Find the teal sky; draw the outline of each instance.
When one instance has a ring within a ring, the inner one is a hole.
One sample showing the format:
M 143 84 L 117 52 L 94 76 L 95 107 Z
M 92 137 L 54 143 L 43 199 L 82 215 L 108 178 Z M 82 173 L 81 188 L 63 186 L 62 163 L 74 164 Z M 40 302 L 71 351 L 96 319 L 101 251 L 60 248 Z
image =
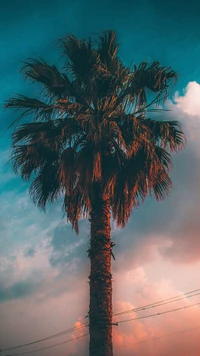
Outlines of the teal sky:
M 179 119 L 183 124 L 188 140 L 188 147 L 174 158 L 174 168 L 172 174 L 174 188 L 166 201 L 158 204 L 149 198 L 143 206 L 133 213 L 131 220 L 123 231 L 113 228 L 113 239 L 117 242 L 115 252 L 117 259 L 113 263 L 114 285 L 114 308 L 119 311 L 173 296 L 194 289 L 200 288 L 199 278 L 200 258 L 200 241 L 199 237 L 200 225 L 198 213 L 200 209 L 200 140 L 200 2 L 196 0 L 185 2 L 178 0 L 163 2 L 156 0 L 125 1 L 45 0 L 9 0 L 0 2 L 0 46 L 1 50 L 0 63 L 0 104 L 15 93 L 33 96 L 37 94 L 37 88 L 28 84 L 19 72 L 22 61 L 29 57 L 40 56 L 50 63 L 63 64 L 55 40 L 70 33 L 80 37 L 92 36 L 101 31 L 113 28 L 117 33 L 120 44 L 120 56 L 126 64 L 157 60 L 163 65 L 170 66 L 180 74 L 175 90 L 179 94 L 166 104 L 171 111 L 168 117 Z M 11 130 L 0 138 L 0 348 L 31 341 L 60 331 L 83 321 L 88 311 L 88 284 L 89 266 L 86 253 L 89 239 L 89 224 L 85 221 L 81 221 L 80 234 L 77 238 L 63 219 L 59 202 L 49 208 L 46 214 L 36 210 L 28 195 L 28 185 L 14 175 L 8 161 Z M 145 320 L 115 331 L 114 338 L 116 347 L 124 345 L 123 356 L 131 356 L 134 350 L 136 356 L 168 356 L 172 354 L 183 356 L 196 355 L 200 353 L 200 348 L 196 334 L 184 339 L 178 338 L 151 346 L 147 343 L 141 346 L 125 347 L 128 343 L 183 329 L 184 323 L 187 328 L 198 326 L 199 307 L 190 312 L 149 322 Z M 82 352 L 87 345 L 87 340 L 82 342 L 56 349 L 56 356 L 88 356 Z M 0 125 L 1 135 L 14 118 L 11 113 L 1 110 Z M 48 343 L 44 346 L 68 339 L 66 337 Z M 48 351 L 48 355 L 55 355 L 55 349 Z M 32 354 L 46 356 L 46 352 Z
M 199 21 L 200 5 L 197 0 L 193 0 L 189 2 L 175 1 L 161 2 L 157 0 L 149 1 L 104 1 L 99 2 L 76 0 L 69 2 L 65 0 L 33 1 L 23 0 L 1 2 L 1 27 L 0 38 L 2 51 L 0 61 L 2 74 L 1 79 L 1 98 L 3 99 L 12 92 L 23 90 L 23 84 L 17 70 L 20 66 L 20 61 L 29 56 L 39 55 L 53 62 L 58 60 L 58 53 L 52 41 L 70 32 L 78 36 L 88 36 L 105 29 L 112 28 L 117 31 L 119 38 L 122 42 L 121 53 L 123 60 L 128 63 L 132 61 L 136 62 L 146 59 L 156 59 L 167 65 L 170 65 L 180 73 L 179 88 L 185 87 L 188 81 L 199 80 L 199 66 L 200 46 L 199 41 L 200 32 Z

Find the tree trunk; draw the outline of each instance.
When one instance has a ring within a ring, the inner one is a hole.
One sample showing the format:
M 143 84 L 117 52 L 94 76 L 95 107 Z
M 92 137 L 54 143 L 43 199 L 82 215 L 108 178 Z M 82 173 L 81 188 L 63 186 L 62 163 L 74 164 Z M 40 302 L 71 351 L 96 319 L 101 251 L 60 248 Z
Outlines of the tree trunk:
M 110 233 L 111 229 L 110 224 L 110 202 L 109 198 L 103 198 L 99 195 L 92 204 L 91 217 L 91 235 L 89 255 L 91 263 L 90 286 L 90 298 L 89 321 L 90 338 L 89 355 L 92 356 L 113 356 L 112 337 L 112 286 L 111 263 L 111 240 Z

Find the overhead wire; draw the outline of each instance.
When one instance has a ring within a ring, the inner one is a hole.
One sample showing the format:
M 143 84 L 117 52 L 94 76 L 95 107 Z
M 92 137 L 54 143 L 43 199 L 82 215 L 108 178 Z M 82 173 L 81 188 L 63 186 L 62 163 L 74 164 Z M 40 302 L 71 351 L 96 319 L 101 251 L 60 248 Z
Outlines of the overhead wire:
M 123 311 L 118 313 L 114 313 L 113 316 L 120 316 L 124 314 L 146 310 L 152 308 L 158 307 L 164 305 L 174 302 L 179 301 L 186 298 L 190 298 L 200 294 L 200 289 L 197 289 L 186 293 L 169 298 L 153 303 L 142 306 L 128 310 Z M 45 341 L 58 337 L 85 327 L 89 326 L 89 324 L 90 323 L 86 322 L 74 327 L 64 330 L 60 332 L 38 340 L 24 344 L 6 348 L 2 349 L 0 352 L 8 351 L 28 346 Z M 127 320 L 128 321 L 129 321 L 160 315 L 165 313 L 167 312 L 161 312 L 163 313 L 150 314 L 152 315 L 140 317 Z M 115 325 L 119 323 L 125 322 L 124 320 L 122 321 L 118 321 Z M 174 311 L 186 308 L 186 307 L 184 307 L 183 308 L 179 308 L 174 310 Z M 195 306 L 193 305 L 189 305 L 188 307 Z M 166 311 L 169 312 L 171 311 Z
M 51 348 L 76 340 L 89 335 L 89 333 L 82 335 L 68 340 L 60 343 L 34 350 L 28 351 L 22 353 L 9 355 L 7 356 L 19 356 L 35 352 L 37 352 Z M 126 320 L 119 321 L 118 323 L 122 323 L 140 319 L 144 319 L 150 317 L 156 316 L 173 312 L 195 306 L 200 305 L 200 303 L 195 303 L 195 304 L 183 307 L 172 309 L 174 310 L 170 310 L 158 313 L 140 317 L 135 318 Z M 157 337 L 150 339 L 139 341 L 132 344 L 138 343 L 142 343 L 167 337 L 179 334 L 186 332 L 192 331 L 198 329 L 200 329 L 200 327 L 195 327 L 197 328 L 187 329 L 182 331 Z
M 169 337 L 182 334 L 185 333 L 194 331 L 200 329 L 200 325 L 199 327 L 192 328 L 180 331 L 181 332 L 176 332 L 169 334 L 167 334 L 152 338 L 134 342 L 135 343 L 125 344 L 127 345 L 118 346 L 118 348 L 120 347 L 124 347 L 131 346 L 136 344 L 140 344 L 161 339 L 167 337 Z M 65 344 L 78 339 L 85 337 L 89 335 L 89 333 L 76 337 L 66 341 L 49 346 L 38 349 L 33 350 L 21 353 L 9 355 L 7 356 L 20 356 L 31 353 L 36 352 L 42 351 L 48 349 Z
M 134 318 L 123 320 L 121 320 L 117 322 L 118 324 L 127 322 L 136 320 L 143 319 L 155 316 L 159 316 L 165 314 L 177 311 L 189 308 L 199 305 L 200 305 L 200 301 L 199 303 L 194 303 L 196 304 L 189 305 L 182 307 L 177 308 L 165 311 L 157 313 L 144 316 L 142 316 Z
M 131 346 L 136 344 L 140 344 L 145 343 L 151 341 L 157 340 L 167 337 L 169 337 L 182 334 L 185 333 L 194 331 L 200 329 L 200 326 L 197 327 L 188 329 L 186 329 L 181 331 L 163 335 L 152 338 L 139 341 L 138 341 L 131 343 L 123 345 L 118 346 L 118 348 L 126 347 Z
M 1 352 L 9 351 L 12 350 L 28 346 L 33 345 L 37 343 L 38 343 L 49 340 L 53 338 L 55 338 L 66 334 L 77 330 L 84 327 L 85 325 L 86 327 L 88 323 L 86 323 L 79 325 L 79 326 L 64 330 L 56 334 L 51 335 L 42 339 L 37 340 L 35 341 L 20 345 L 15 346 L 2 349 Z
M 21 353 L 20 353 L 9 355 L 6 356 L 19 356 L 27 354 L 41 351 L 52 348 L 58 346 L 65 344 L 70 342 L 84 337 L 90 334 L 88 333 L 86 334 L 84 334 L 74 338 L 69 339 L 69 340 L 62 342 L 52 345 L 48 346 L 38 349 L 28 351 Z
M 133 312 L 141 311 L 152 308 L 160 306 L 185 299 L 185 297 L 188 298 L 194 297 L 195 296 L 200 295 L 200 289 L 199 289 L 189 292 L 173 297 L 169 298 L 156 302 L 143 306 L 135 308 L 134 308 L 117 313 L 113 314 L 113 316 L 117 316 L 130 313 Z M 197 292 L 199 293 L 194 293 Z

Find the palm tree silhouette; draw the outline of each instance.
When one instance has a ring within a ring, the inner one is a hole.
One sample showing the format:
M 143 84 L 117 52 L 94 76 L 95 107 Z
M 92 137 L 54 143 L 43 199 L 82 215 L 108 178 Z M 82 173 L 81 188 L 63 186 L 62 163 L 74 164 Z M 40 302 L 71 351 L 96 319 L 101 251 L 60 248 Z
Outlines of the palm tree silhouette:
M 78 222 L 80 217 L 85 216 L 91 222 L 91 238 L 88 253 L 91 263 L 89 320 L 90 342 L 90 356 L 113 356 L 112 335 L 112 287 L 111 260 L 113 243 L 111 239 L 111 213 L 118 226 L 125 227 L 133 208 L 143 202 L 147 195 L 153 193 L 156 200 L 163 199 L 169 192 L 172 185 L 169 175 L 171 164 L 171 152 L 179 150 L 184 147 L 185 137 L 178 121 L 151 120 L 147 115 L 149 111 L 155 111 L 155 104 L 164 103 L 168 95 L 168 90 L 177 78 L 177 73 L 169 67 L 163 67 L 157 61 L 150 65 L 144 62 L 132 68 L 126 67 L 119 58 L 116 33 L 110 30 L 101 33 L 94 42 L 90 38 L 81 40 L 72 35 L 60 40 L 59 44 L 66 58 L 65 65 L 61 73 L 55 65 L 50 65 L 41 59 L 29 59 L 24 63 L 22 71 L 28 79 L 41 84 L 42 88 L 39 98 L 32 98 L 20 95 L 8 99 L 5 108 L 21 109 L 21 113 L 13 123 L 18 124 L 12 135 L 13 144 L 11 156 L 15 172 L 20 174 L 23 180 L 31 180 L 30 195 L 37 206 L 45 209 L 46 203 L 55 201 L 59 196 L 63 197 L 63 205 L 68 219 L 78 235 Z M 19 125 L 19 121 L 25 116 L 31 116 L 33 121 Z M 154 96 L 151 102 L 147 101 L 148 91 Z

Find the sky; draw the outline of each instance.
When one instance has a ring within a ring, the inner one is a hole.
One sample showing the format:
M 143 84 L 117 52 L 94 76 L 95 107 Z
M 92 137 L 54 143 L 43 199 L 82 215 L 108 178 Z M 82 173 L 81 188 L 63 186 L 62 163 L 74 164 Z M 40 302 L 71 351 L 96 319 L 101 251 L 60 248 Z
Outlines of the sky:
M 114 251 L 116 260 L 112 261 L 113 275 L 113 312 L 119 312 L 165 299 L 200 288 L 199 276 L 200 264 L 200 217 L 200 81 L 200 4 L 198 0 L 161 2 L 157 0 L 124 1 L 48 0 L 0 0 L 0 69 L 0 104 L 15 93 L 33 96 L 37 94 L 37 89 L 27 84 L 19 72 L 21 61 L 29 57 L 41 56 L 51 64 L 61 64 L 61 59 L 55 41 L 70 33 L 83 37 L 92 36 L 101 30 L 114 29 L 117 33 L 120 44 L 120 55 L 125 64 L 157 60 L 163 65 L 170 66 L 179 73 L 179 79 L 172 98 L 165 105 L 170 111 L 164 114 L 169 119 L 177 119 L 182 123 L 187 139 L 187 148 L 173 157 L 174 166 L 172 172 L 173 188 L 169 197 L 159 204 L 149 197 L 144 204 L 133 212 L 129 222 L 123 230 L 117 229 L 112 221 L 112 238 L 116 243 Z M 60 200 L 48 208 L 46 214 L 36 209 L 28 194 L 28 185 L 15 176 L 9 163 L 10 130 L 0 140 L 0 349 L 30 342 L 84 323 L 88 310 L 89 287 L 88 283 L 89 267 L 87 252 L 89 241 L 89 223 L 83 219 L 80 223 L 80 233 L 77 237 L 62 215 Z M 177 311 L 113 326 L 113 339 L 115 355 L 133 356 L 168 356 L 172 354 L 179 356 L 195 356 L 200 354 L 199 329 L 188 332 L 150 341 L 146 340 L 199 327 L 200 308 L 199 305 Z M 45 356 L 88 356 L 88 336 L 57 347 L 31 354 Z M 115 317 L 115 321 L 133 318 L 199 303 L 200 297 L 196 296 L 154 309 Z M 88 331 L 81 328 L 75 332 L 27 348 L 9 351 L 14 354 L 58 343 L 79 336 Z M 0 134 L 2 134 L 15 117 L 1 109 L 0 122 Z

